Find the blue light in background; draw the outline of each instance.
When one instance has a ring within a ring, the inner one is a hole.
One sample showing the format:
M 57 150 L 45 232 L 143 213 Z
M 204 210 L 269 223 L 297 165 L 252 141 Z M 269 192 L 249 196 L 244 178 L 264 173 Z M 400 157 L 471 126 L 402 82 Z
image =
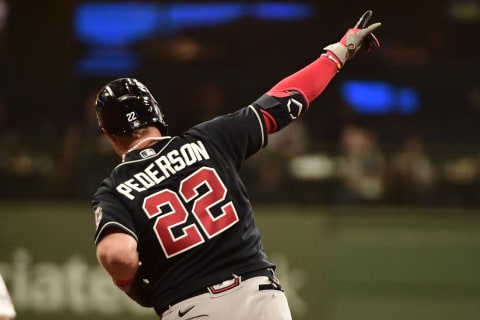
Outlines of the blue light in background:
M 419 103 L 420 98 L 418 92 L 414 88 L 408 87 L 402 87 L 397 89 L 397 97 L 398 105 L 400 113 L 405 114 L 413 114 L 418 111 Z
M 311 5 L 289 2 L 245 4 L 240 2 L 196 3 L 177 3 L 165 5 L 143 2 L 120 2 L 114 3 L 90 2 L 79 4 L 75 10 L 74 25 L 75 34 L 81 40 L 94 45 L 116 45 L 129 44 L 156 33 L 174 33 L 183 28 L 208 26 L 228 23 L 244 18 L 251 17 L 259 19 L 276 20 L 299 20 L 313 18 L 316 9 Z
M 180 3 L 178 4 L 174 4 L 164 8 L 165 14 L 171 19 L 165 23 L 170 23 L 169 29 L 176 30 L 189 27 L 211 26 L 212 25 L 223 24 L 237 20 L 243 17 L 245 13 L 245 4 L 239 3 L 216 3 L 212 4 L 198 3 Z
M 157 35 L 165 35 L 172 36 L 180 30 L 186 28 L 196 28 L 227 24 L 243 18 L 249 18 L 282 21 L 300 20 L 312 18 L 315 13 L 314 6 L 292 2 L 260 2 L 254 3 L 232 2 L 186 2 L 166 4 L 158 4 L 150 2 L 87 2 L 81 3 L 76 7 L 74 17 L 74 31 L 77 38 L 88 46 L 89 53 L 78 63 L 77 67 L 79 74 L 99 73 L 103 71 L 106 74 L 129 71 L 133 71 L 138 63 L 138 56 L 134 55 L 121 57 L 113 56 L 109 59 L 99 54 L 100 49 L 115 55 L 114 50 L 130 50 L 129 46 L 147 38 Z
M 153 34 L 154 33 L 158 17 L 158 8 L 155 4 L 145 3 L 135 3 L 84 3 L 78 6 L 75 13 L 74 27 L 76 35 L 79 39 L 96 46 L 108 46 L 127 45 Z
M 313 18 L 315 14 L 315 11 L 312 5 L 298 3 L 286 2 L 271 2 L 273 3 L 261 2 L 263 3 L 253 4 L 253 15 L 257 18 L 267 20 L 299 20 Z
M 356 111 L 361 114 L 379 114 L 377 115 L 395 113 L 409 115 L 414 114 L 418 109 L 420 102 L 419 94 L 413 87 L 396 87 L 387 82 L 381 81 L 362 81 L 356 80 L 354 81 L 347 81 L 341 85 L 341 93 L 344 100 Z
M 139 58 L 137 53 L 126 50 L 99 49 L 101 50 L 94 50 L 89 52 L 86 57 L 78 62 L 76 66 L 76 73 L 81 76 L 91 75 L 100 76 L 105 74 L 118 76 L 127 75 L 134 71 L 139 66 Z

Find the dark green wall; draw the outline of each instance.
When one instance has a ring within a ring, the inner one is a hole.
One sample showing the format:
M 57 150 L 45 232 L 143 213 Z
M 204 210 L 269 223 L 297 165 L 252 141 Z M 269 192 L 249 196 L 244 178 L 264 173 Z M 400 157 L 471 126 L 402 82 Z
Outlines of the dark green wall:
M 368 319 L 451 320 L 468 320 L 480 317 L 480 276 L 478 272 L 480 265 L 480 219 L 474 209 L 451 209 L 371 208 L 281 207 L 259 206 L 257 210 L 257 222 L 262 232 L 265 246 L 272 259 L 279 264 L 278 274 L 287 292 L 295 319 L 323 319 L 327 320 Z M 95 260 L 93 240 L 94 224 L 88 203 L 2 202 L 0 206 L 0 269 L 6 280 L 17 308 L 18 320 L 69 319 L 156 319 L 154 313 L 133 306 L 113 285 Z

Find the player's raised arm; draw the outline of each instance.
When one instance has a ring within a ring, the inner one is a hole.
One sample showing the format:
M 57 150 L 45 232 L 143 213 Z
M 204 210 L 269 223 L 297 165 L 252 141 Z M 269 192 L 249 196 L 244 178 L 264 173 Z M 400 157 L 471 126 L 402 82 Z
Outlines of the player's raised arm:
M 368 22 L 372 15 L 372 11 L 368 9 L 360 18 L 353 28 L 348 29 L 340 41 L 329 45 L 324 48 L 326 51 L 320 57 L 310 64 L 302 69 L 280 81 L 263 96 L 254 103 L 260 106 L 266 122 L 268 133 L 276 132 L 301 115 L 307 110 L 310 103 L 321 94 L 339 70 L 363 48 L 365 48 L 367 52 L 381 45 L 373 32 L 381 26 L 379 22 L 369 25 Z

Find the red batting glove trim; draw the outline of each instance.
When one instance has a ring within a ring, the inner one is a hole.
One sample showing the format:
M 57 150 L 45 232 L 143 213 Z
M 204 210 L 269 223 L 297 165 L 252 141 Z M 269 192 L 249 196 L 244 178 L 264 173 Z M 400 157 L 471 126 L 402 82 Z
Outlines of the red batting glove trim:
M 322 54 L 322 56 L 326 56 L 328 59 L 335 63 L 337 70 L 340 70 L 342 67 L 343 66 L 341 62 L 337 56 L 332 52 L 330 51 L 325 52 L 327 53 Z
M 350 28 L 352 29 L 348 29 L 346 33 L 344 35 L 340 41 L 340 43 L 347 47 L 348 47 L 347 43 L 347 39 L 350 34 L 355 34 L 359 33 L 362 29 L 356 28 Z

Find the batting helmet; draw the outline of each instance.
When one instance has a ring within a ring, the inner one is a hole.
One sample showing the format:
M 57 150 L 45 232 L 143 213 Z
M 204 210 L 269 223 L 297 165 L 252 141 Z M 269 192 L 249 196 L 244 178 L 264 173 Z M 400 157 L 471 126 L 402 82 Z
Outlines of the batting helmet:
M 167 135 L 167 129 L 168 125 L 165 121 L 164 116 L 157 102 L 146 86 L 137 80 L 132 78 L 120 78 L 109 83 L 102 88 L 97 95 L 96 104 L 96 112 L 99 125 L 102 128 L 108 133 L 112 135 L 118 135 L 130 132 L 138 128 L 152 125 L 157 127 L 163 135 Z

